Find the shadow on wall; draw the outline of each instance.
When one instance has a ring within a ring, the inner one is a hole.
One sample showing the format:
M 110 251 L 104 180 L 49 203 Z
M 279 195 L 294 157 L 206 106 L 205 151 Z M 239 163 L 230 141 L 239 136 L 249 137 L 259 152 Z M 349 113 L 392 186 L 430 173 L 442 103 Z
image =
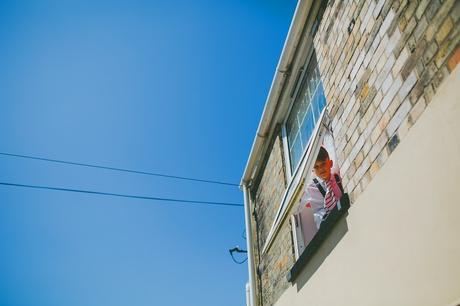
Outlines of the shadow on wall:
M 329 255 L 339 243 L 348 231 L 348 225 L 346 221 L 346 217 L 349 216 L 347 212 L 335 225 L 333 230 L 327 238 L 326 238 L 318 249 L 301 272 L 297 277 L 294 282 L 297 288 L 298 293 L 323 263 Z

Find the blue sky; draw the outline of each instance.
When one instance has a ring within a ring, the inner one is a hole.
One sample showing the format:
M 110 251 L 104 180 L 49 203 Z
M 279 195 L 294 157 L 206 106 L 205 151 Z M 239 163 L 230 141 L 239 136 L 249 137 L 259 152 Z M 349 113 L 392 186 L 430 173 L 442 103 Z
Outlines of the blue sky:
M 0 152 L 31 155 L 154 172 L 239 183 L 296 3 L 292 1 L 0 1 Z M 0 186 L 0 305 L 30 306 L 171 305 L 244 305 L 247 267 L 233 263 L 227 250 L 237 244 L 243 246 L 244 212 L 242 208 L 160 202 Z M 242 193 L 235 187 L 210 185 L 0 156 L 0 181 L 150 196 L 243 203 Z

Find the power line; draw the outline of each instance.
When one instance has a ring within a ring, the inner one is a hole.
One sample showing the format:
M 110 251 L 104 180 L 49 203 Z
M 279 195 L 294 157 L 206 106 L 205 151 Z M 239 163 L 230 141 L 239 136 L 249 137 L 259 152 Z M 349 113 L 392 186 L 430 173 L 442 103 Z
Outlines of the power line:
M 140 171 L 128 169 L 113 167 L 106 166 L 93 164 L 89 164 L 76 162 L 60 160 L 34 156 L 8 153 L 4 152 L 0 152 L 0 155 L 36 160 L 57 163 L 72 165 L 87 167 L 109 170 L 116 171 L 132 173 L 146 175 L 176 179 L 192 181 L 200 182 L 205 183 L 225 185 L 239 187 L 240 185 L 238 184 L 220 181 L 199 179 L 190 177 L 177 176 L 158 173 L 144 171 Z
M 224 206 L 231 206 L 242 207 L 244 204 L 223 202 L 204 201 L 192 200 L 180 199 L 166 198 L 143 196 L 112 193 L 95 191 L 76 189 L 63 188 L 55 187 L 44 186 L 32 185 L 20 184 L 16 183 L 0 182 L 0 185 L 18 187 L 38 189 L 43 189 L 48 190 L 69 192 L 91 194 L 109 196 L 138 199 L 160 201 L 179 202 L 184 203 L 203 204 L 207 205 Z

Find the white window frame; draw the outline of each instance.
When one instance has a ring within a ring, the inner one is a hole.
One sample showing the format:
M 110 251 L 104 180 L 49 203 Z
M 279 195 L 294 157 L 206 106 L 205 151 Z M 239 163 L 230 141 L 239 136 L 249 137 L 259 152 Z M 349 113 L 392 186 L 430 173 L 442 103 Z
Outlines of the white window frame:
M 302 158 L 304 157 L 313 138 L 314 130 L 310 136 L 306 146 L 304 147 L 299 160 L 296 166 L 293 170 L 291 168 L 292 164 L 289 147 L 287 131 L 286 126 L 287 121 L 291 113 L 293 107 L 298 100 L 298 95 L 302 89 L 302 84 L 305 80 L 309 65 L 314 56 L 316 57 L 315 53 L 313 49 L 311 49 L 308 55 L 302 68 L 301 69 L 301 73 L 296 82 L 286 117 L 283 122 L 281 130 L 282 134 L 282 140 L 283 146 L 284 156 L 286 163 L 286 178 L 288 182 L 294 177 L 299 170 Z M 316 121 L 315 128 L 322 119 L 321 113 L 319 117 Z M 323 83 L 320 78 L 320 83 L 321 87 Z M 327 103 L 322 112 L 326 109 Z M 311 101 L 308 107 L 311 107 Z
M 302 221 L 298 213 L 294 212 L 291 216 L 291 220 L 295 255 L 295 259 L 297 260 L 303 252 L 309 243 L 305 244 L 302 229 Z M 331 143 L 334 147 L 334 151 L 329 151 L 330 157 L 335 161 L 337 160 L 336 156 L 337 152 L 335 150 L 334 139 L 332 131 L 329 125 L 327 127 L 323 127 L 318 140 L 315 144 L 317 148 L 312 156 L 315 157 L 318 155 L 319 149 L 324 144 L 326 136 L 328 137 L 327 141 L 333 141 Z M 309 171 L 309 174 L 308 171 L 303 179 L 308 182 L 312 182 L 313 171 Z M 314 163 L 313 161 L 309 169 L 313 168 Z M 291 204 L 294 205 L 295 203 Z
M 311 48 L 303 66 L 303 70 L 300 75 L 294 88 L 287 114 L 282 126 L 282 137 L 285 162 L 286 176 L 288 184 L 282 198 L 281 204 L 278 209 L 262 250 L 262 254 L 265 254 L 271 246 L 283 222 L 287 216 L 288 212 L 294 203 L 293 201 L 301 191 L 303 186 L 304 180 L 307 175 L 306 171 L 313 169 L 314 159 L 318 153 L 320 145 L 323 137 L 325 129 L 329 129 L 331 124 L 329 116 L 327 114 L 327 100 L 326 105 L 320 114 L 310 137 L 302 153 L 298 163 L 294 171 L 291 171 L 291 164 L 286 127 L 286 123 L 300 90 L 302 89 L 302 85 L 309 64 L 315 51 Z M 300 256 L 297 241 L 300 237 L 296 236 L 294 240 L 296 256 Z M 321 86 L 323 83 L 320 75 Z
M 308 175 L 307 171 L 312 169 L 316 157 L 319 151 L 320 145 L 326 130 L 329 130 L 330 120 L 326 114 L 328 109 L 325 107 L 322 112 L 313 132 L 306 150 L 302 157 L 296 170 L 285 191 L 280 205 L 275 216 L 275 218 L 264 245 L 262 251 L 264 255 L 271 246 L 274 239 L 280 228 L 283 221 L 286 217 L 289 210 L 292 206 L 294 204 L 293 199 L 297 198 L 302 189 L 305 177 Z
M 297 261 L 298 259 L 305 249 L 305 245 L 302 233 L 300 216 L 297 214 L 292 214 L 291 217 L 291 224 L 293 237 L 294 245 L 295 260 Z

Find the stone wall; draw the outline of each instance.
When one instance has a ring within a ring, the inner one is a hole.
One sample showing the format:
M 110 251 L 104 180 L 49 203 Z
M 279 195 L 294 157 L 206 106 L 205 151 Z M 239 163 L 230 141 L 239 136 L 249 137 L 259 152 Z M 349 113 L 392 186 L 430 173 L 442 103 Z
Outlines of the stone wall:
M 281 203 L 282 197 L 286 188 L 286 177 L 281 134 L 278 131 L 269 149 L 267 159 L 259 178 L 251 189 L 251 197 L 254 203 L 253 212 L 253 219 L 255 234 L 257 245 L 254 251 L 256 259 L 255 261 L 258 275 L 256 281 L 260 290 L 262 305 L 270 305 L 274 302 L 275 294 L 277 299 L 286 288 L 287 283 L 282 280 L 288 269 L 294 263 L 293 254 L 293 249 L 290 228 L 285 227 L 279 232 L 277 240 L 271 251 L 266 254 L 262 255 L 260 253 L 264 246 L 269 232 L 273 223 L 277 211 Z
M 339 155 L 339 162 L 347 190 L 351 193 L 352 199 L 356 199 L 372 179 L 430 102 L 441 82 L 455 67 L 460 59 L 459 30 L 460 2 L 453 0 L 435 1 L 421 0 L 386 0 L 370 1 L 361 0 L 357 1 L 331 1 L 324 15 L 314 42 L 328 103 L 328 108 L 333 119 L 333 128 Z
M 281 202 L 286 186 L 286 181 L 283 155 L 282 140 L 278 132 L 273 142 L 270 149 L 268 150 L 269 154 L 258 182 L 251 189 L 251 193 L 255 207 L 255 215 L 257 220 L 259 235 L 258 243 L 262 249 L 274 220 L 276 212 Z
M 287 219 L 281 227 L 273 244 L 270 248 L 261 258 L 259 265 L 259 270 L 262 287 L 262 305 L 273 305 L 281 295 L 289 286 L 289 284 L 286 279 L 286 276 L 295 261 L 291 229 L 289 219 Z

